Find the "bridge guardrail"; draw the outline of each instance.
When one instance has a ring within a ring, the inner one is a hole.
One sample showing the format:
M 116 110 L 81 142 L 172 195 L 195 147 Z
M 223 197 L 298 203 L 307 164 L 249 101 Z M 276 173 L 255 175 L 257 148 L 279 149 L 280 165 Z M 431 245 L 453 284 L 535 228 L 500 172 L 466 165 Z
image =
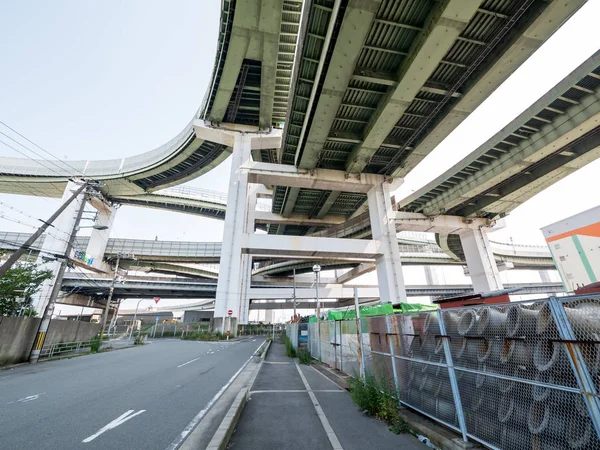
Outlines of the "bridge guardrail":
M 309 323 L 309 347 L 313 357 L 355 376 L 365 372 L 373 375 L 380 384 L 387 384 L 400 404 L 407 406 L 475 441 L 495 449 L 558 448 L 600 449 L 600 296 L 574 296 L 494 305 L 486 305 L 416 313 L 362 318 L 358 326 L 356 319 L 322 323 Z

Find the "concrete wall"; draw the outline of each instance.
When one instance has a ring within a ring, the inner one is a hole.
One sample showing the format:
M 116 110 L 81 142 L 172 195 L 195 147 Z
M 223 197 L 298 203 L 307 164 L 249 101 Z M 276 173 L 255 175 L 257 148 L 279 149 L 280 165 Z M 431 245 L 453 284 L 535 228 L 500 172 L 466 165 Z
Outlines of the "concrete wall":
M 186 323 L 193 323 L 203 321 L 210 321 L 214 315 L 213 311 L 195 311 L 192 310 L 188 311 L 184 311 L 181 322 Z
M 45 346 L 56 343 L 65 342 L 69 342 L 86 341 L 91 339 L 99 333 L 101 324 L 95 323 L 91 323 L 79 321 L 53 320 L 50 323 L 45 342 Z
M 4 317 L 0 316 L 0 366 L 22 362 L 26 361 L 33 344 L 41 319 L 37 318 L 9 317 Z
M 26 361 L 33 344 L 41 319 L 37 318 L 17 317 L 0 317 L 0 366 L 18 363 Z M 50 324 L 44 345 L 47 346 L 53 343 L 83 341 L 91 339 L 98 334 L 100 328 L 99 324 L 77 321 L 53 320 Z

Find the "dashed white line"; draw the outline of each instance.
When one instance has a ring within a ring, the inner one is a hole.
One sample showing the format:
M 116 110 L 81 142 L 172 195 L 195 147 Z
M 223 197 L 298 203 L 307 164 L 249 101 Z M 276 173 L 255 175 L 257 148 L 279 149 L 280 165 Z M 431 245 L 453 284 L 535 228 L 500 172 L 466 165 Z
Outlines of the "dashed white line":
M 176 367 L 178 367 L 179 368 L 191 363 L 201 358 L 199 357 L 194 359 L 193 359 L 182 364 Z

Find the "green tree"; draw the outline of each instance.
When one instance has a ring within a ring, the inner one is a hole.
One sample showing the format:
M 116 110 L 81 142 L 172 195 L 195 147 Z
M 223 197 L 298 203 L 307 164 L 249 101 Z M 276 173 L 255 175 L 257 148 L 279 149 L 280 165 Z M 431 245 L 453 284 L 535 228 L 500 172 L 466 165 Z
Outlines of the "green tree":
M 22 263 L 14 266 L 5 273 L 0 279 L 0 315 L 5 316 L 13 316 L 18 314 L 22 307 L 24 309 L 23 315 L 35 317 L 36 313 L 32 306 L 32 296 L 38 291 L 45 280 L 52 278 L 52 272 L 48 270 L 39 270 L 36 264 L 30 263 Z

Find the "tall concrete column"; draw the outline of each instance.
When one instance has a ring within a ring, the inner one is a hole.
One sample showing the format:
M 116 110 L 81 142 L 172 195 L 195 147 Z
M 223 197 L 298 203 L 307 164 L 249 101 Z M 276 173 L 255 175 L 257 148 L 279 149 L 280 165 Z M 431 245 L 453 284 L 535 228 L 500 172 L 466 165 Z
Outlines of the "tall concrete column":
M 60 261 L 53 261 L 45 262 L 43 258 L 48 258 L 52 255 L 65 255 L 69 238 L 75 224 L 77 212 L 85 200 L 85 194 L 81 193 L 63 212 L 55 221 L 45 234 L 44 242 L 40 253 L 37 262 L 42 270 L 49 270 L 53 273 L 53 277 L 43 283 L 40 289 L 33 297 L 33 301 L 32 305 L 40 317 L 43 315 L 56 279 L 60 266 Z M 72 182 L 68 182 L 61 201 L 66 202 L 80 186 Z
M 109 265 L 103 262 L 103 258 L 116 216 L 117 209 L 115 206 L 111 206 L 99 201 L 97 205 L 95 201 L 91 204 L 97 209 L 97 216 L 94 225 L 103 226 L 107 226 L 107 230 L 102 230 L 92 229 L 92 230 L 86 251 L 87 258 L 93 258 L 92 267 L 108 272 L 110 271 Z
M 427 285 L 431 286 L 432 285 L 437 285 L 441 284 L 439 279 L 437 267 L 429 265 L 425 265 L 424 268 L 425 276 Z M 435 299 L 435 297 L 430 296 L 429 299 L 432 304 Z
M 243 270 L 241 246 L 244 234 L 248 232 L 247 222 L 248 216 L 248 171 L 251 155 L 251 136 L 247 134 L 236 133 L 234 139 L 227 206 L 224 224 L 223 240 L 215 304 L 214 319 L 214 330 L 224 332 L 229 331 L 235 335 L 242 301 L 243 283 Z M 228 309 L 233 311 L 232 316 L 228 316 Z
M 400 257 L 395 225 L 395 212 L 392 208 L 390 194 L 390 187 L 388 183 L 383 183 L 374 186 L 367 194 L 369 213 L 373 239 L 381 241 L 381 254 L 375 258 L 381 303 L 392 303 L 407 302 L 407 298 Z
M 500 276 L 494 257 L 487 235 L 486 229 L 480 227 L 477 229 L 464 229 L 459 232 L 460 238 L 465 256 L 474 291 L 478 293 L 483 292 L 488 292 L 503 289 L 503 285 Z

